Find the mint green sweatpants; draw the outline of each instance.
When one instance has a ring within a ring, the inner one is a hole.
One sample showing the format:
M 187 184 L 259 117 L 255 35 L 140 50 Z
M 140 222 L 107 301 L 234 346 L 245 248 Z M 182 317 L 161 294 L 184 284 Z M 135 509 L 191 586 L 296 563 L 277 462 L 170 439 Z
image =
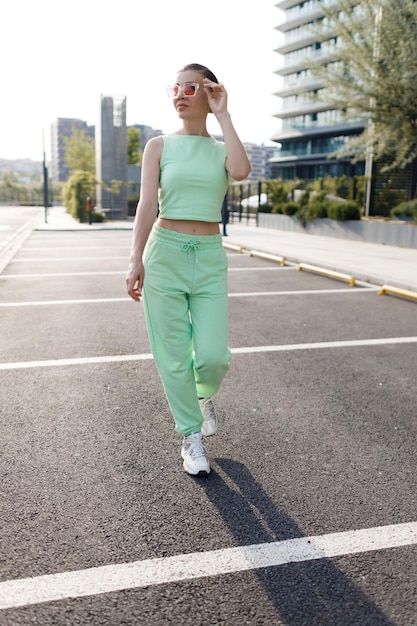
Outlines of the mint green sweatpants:
M 228 345 L 227 270 L 228 262 L 222 243 L 222 235 L 192 236 L 154 226 L 149 240 L 145 257 L 145 279 L 143 289 L 143 297 L 148 333 L 152 351 L 175 422 L 176 431 L 185 436 L 201 430 L 202 418 L 198 398 L 211 396 L 216 393 L 228 369 L 231 355 Z

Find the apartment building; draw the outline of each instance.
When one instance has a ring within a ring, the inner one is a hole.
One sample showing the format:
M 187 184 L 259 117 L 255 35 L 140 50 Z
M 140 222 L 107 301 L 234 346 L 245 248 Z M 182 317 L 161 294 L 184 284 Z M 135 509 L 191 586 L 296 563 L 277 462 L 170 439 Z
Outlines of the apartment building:
M 84 121 L 79 119 L 65 118 L 57 118 L 51 125 L 50 130 L 51 154 L 48 169 L 50 179 L 54 182 L 65 182 L 69 176 L 69 171 L 65 161 L 65 140 L 71 137 L 74 130 L 85 131 L 86 135 L 95 138 L 95 126 L 90 126 Z
M 261 144 L 247 143 L 243 143 L 251 163 L 252 169 L 250 174 L 247 180 L 256 181 L 264 179 L 270 179 L 272 176 L 272 167 L 270 161 L 277 151 L 277 146 L 269 146 Z
M 344 121 L 340 111 L 335 110 L 319 96 L 324 84 L 309 69 L 310 59 L 323 63 L 330 60 L 330 54 L 337 45 L 337 39 L 330 30 L 326 34 L 326 19 L 321 9 L 322 6 L 337 6 L 337 0 L 281 0 L 275 6 L 283 12 L 284 19 L 277 27 L 283 40 L 275 52 L 281 55 L 281 66 L 276 73 L 282 77 L 280 89 L 276 94 L 280 99 L 281 103 L 280 109 L 274 116 L 281 120 L 281 128 L 272 139 L 280 144 L 280 148 L 271 160 L 273 177 L 294 178 L 310 180 L 325 176 L 358 175 L 364 173 L 364 163 L 352 164 L 349 159 L 328 159 L 329 155 L 344 145 L 352 135 L 361 133 L 365 124 Z M 318 25 L 326 35 L 326 41 L 319 41 L 316 34 Z M 310 99 L 311 94 L 316 96 L 315 100 Z

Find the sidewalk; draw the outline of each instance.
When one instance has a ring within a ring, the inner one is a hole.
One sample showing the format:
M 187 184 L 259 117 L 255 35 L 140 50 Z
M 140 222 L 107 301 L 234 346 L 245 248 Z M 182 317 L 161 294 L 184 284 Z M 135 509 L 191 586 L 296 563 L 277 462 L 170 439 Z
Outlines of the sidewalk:
M 254 250 L 286 258 L 287 262 L 309 264 L 350 275 L 357 280 L 370 282 L 379 286 L 385 284 L 417 293 L 417 250 L 377 244 L 371 244 L 349 240 L 263 228 L 244 224 L 231 223 L 227 227 L 228 236 L 224 238 L 225 243 L 241 247 L 246 250 Z M 132 230 L 133 220 L 89 224 L 80 224 L 66 212 L 64 207 L 52 207 L 49 211 L 47 224 L 43 221 L 38 225 L 37 230 Z
M 335 238 L 253 227 L 234 223 L 227 226 L 227 243 L 237 244 L 245 248 L 253 249 L 283 257 L 290 262 L 311 264 L 330 270 L 352 275 L 355 279 L 370 282 L 380 286 L 384 284 L 417 292 L 417 249 L 403 248 L 378 244 L 359 242 L 346 239 Z

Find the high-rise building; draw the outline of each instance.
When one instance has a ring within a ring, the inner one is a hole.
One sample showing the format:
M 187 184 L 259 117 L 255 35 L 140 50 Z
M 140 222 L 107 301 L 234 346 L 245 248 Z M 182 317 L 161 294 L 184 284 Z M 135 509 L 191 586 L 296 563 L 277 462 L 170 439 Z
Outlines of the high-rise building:
M 99 183 L 96 189 L 96 202 L 97 210 L 105 213 L 111 218 L 116 217 L 124 219 L 127 215 L 127 197 L 128 193 L 127 186 L 128 181 L 127 154 L 126 100 L 126 96 L 111 96 L 101 95 L 100 100 L 100 106 L 99 119 L 96 130 L 96 176 Z
M 271 179 L 271 168 L 270 159 L 277 151 L 276 146 L 269 146 L 261 144 L 248 143 L 244 143 L 244 146 L 251 164 L 252 169 L 248 179 L 250 181 L 257 181 L 263 179 Z
M 57 118 L 51 125 L 50 133 L 51 147 L 51 156 L 48 169 L 50 179 L 54 182 L 66 182 L 69 176 L 69 170 L 65 161 L 65 140 L 71 137 L 74 130 L 85 131 L 86 135 L 94 139 L 95 133 L 95 126 L 90 126 L 84 121 L 79 119 L 65 118 Z
M 337 0 L 281 0 L 275 6 L 284 12 L 285 20 L 276 28 L 284 35 L 284 43 L 276 50 L 282 57 L 282 66 L 276 73 L 282 77 L 282 87 L 276 94 L 281 100 L 281 108 L 274 116 L 282 120 L 281 128 L 272 139 L 280 144 L 281 148 L 271 160 L 274 177 L 295 178 L 310 180 L 327 175 L 334 176 L 364 174 L 364 163 L 352 164 L 349 159 L 328 159 L 329 155 L 346 144 L 351 136 L 361 133 L 364 127 L 364 122 L 350 122 L 343 120 L 342 113 L 319 98 L 324 85 L 309 68 L 310 59 L 323 63 L 330 60 L 330 54 L 337 45 L 337 38 L 330 32 L 327 40 L 321 42 L 315 34 L 317 26 L 321 23 L 322 33 L 326 26 L 321 6 L 337 6 Z M 310 98 L 312 94 L 318 97 L 314 101 Z

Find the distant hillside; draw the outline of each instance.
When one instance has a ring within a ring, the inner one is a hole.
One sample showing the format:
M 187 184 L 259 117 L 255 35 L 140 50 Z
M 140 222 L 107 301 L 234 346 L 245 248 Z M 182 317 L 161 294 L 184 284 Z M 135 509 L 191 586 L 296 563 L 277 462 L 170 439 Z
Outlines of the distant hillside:
M 30 159 L 20 159 L 12 160 L 4 159 L 0 158 L 0 172 L 13 172 L 20 175 L 24 174 L 28 175 L 32 175 L 37 174 L 42 172 L 42 162 L 34 161 Z

